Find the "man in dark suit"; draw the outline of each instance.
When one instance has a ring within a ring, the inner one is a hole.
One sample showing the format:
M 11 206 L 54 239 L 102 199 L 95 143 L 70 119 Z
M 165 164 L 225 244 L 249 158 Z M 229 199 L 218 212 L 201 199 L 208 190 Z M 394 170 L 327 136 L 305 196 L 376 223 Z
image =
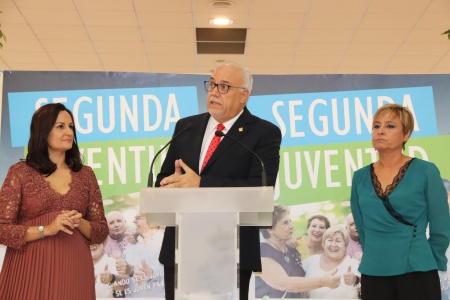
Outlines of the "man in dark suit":
M 235 63 L 226 62 L 219 65 L 213 73 L 209 81 L 205 81 L 205 87 L 208 92 L 207 99 L 208 113 L 201 114 L 184 118 L 178 121 L 174 132 L 174 136 L 190 125 L 190 129 L 181 134 L 171 144 L 166 157 L 156 181 L 156 187 L 239 187 L 262 186 L 262 169 L 260 161 L 249 152 L 230 138 L 223 138 L 204 167 L 202 167 L 209 144 L 213 138 L 219 124 L 224 124 L 223 133 L 238 140 L 259 155 L 265 165 L 268 185 L 274 186 L 279 168 L 279 152 L 281 141 L 281 132 L 277 126 L 250 113 L 246 106 L 252 87 L 252 75 L 247 69 Z M 248 289 L 252 271 L 261 271 L 259 232 L 259 227 L 240 227 L 240 272 L 239 276 L 240 284 L 240 299 L 248 299 Z M 174 299 L 175 231 L 174 227 L 167 227 L 159 259 L 164 266 L 165 276 L 166 299 Z

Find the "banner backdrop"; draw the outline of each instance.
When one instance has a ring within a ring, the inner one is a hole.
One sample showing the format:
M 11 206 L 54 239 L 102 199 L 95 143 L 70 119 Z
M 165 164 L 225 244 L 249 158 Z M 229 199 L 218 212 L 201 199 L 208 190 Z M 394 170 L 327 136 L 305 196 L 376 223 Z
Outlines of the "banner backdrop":
M 371 127 L 373 113 L 385 103 L 397 103 L 410 108 L 416 118 L 415 129 L 406 146 L 405 154 L 434 162 L 439 167 L 442 178 L 450 178 L 450 117 L 450 75 L 255 75 L 252 95 L 247 106 L 253 114 L 273 122 L 281 129 L 283 137 L 280 154 L 280 166 L 274 202 L 288 206 L 300 252 L 304 241 L 308 237 L 307 218 L 317 214 L 325 216 L 332 225 L 343 224 L 350 211 L 349 197 L 353 172 L 377 159 L 377 154 L 371 144 Z M 4 180 L 9 166 L 23 158 L 28 141 L 31 116 L 37 108 L 46 103 L 62 102 L 73 112 L 77 129 L 78 142 L 86 164 L 92 167 L 98 179 L 110 228 L 123 226 L 124 240 L 108 239 L 103 251 L 110 257 L 134 260 L 132 264 L 139 265 L 150 256 L 158 256 L 154 248 L 139 252 L 135 246 L 143 243 L 139 230 L 139 215 L 137 209 L 140 187 L 146 187 L 150 164 L 156 152 L 169 140 L 177 119 L 206 111 L 206 92 L 203 87 L 203 80 L 209 80 L 209 75 L 75 72 L 9 72 L 4 74 L 0 153 L 0 183 Z M 124 284 L 128 287 L 114 291 L 116 296 L 142 298 L 164 298 L 158 291 L 164 282 L 140 285 L 130 277 Z M 441 274 L 443 299 L 447 299 L 447 274 Z M 104 294 L 98 294 L 99 299 L 114 297 L 111 287 L 102 287 Z M 157 175 L 165 154 L 165 150 L 154 166 L 153 174 Z M 261 298 L 258 288 L 258 279 L 252 281 L 252 294 Z M 150 228 L 158 239 L 162 237 L 163 228 Z M 310 297 L 308 292 L 301 297 Z

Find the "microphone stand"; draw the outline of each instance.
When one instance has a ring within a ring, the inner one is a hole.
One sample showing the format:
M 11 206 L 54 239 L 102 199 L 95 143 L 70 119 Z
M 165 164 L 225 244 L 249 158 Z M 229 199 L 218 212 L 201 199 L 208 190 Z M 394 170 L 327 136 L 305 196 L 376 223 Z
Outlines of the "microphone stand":
M 178 133 L 156 153 L 151 163 L 150 169 L 148 178 L 147 187 L 153 187 L 153 166 L 156 160 L 156 159 L 164 149 L 168 146 L 179 136 L 192 127 L 192 123 L 188 123 L 185 128 Z
M 215 134 L 217 136 L 230 138 L 236 142 L 253 155 L 260 161 L 262 169 L 262 186 L 267 186 L 267 178 L 265 168 L 263 161 L 259 156 L 259 155 L 235 138 L 231 136 L 227 135 L 220 131 L 216 131 Z

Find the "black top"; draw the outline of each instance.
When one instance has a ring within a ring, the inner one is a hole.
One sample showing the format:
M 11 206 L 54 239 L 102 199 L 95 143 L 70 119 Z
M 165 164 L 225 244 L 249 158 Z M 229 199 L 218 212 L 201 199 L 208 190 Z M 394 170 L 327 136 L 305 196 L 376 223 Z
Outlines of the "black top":
M 265 257 L 270 258 L 277 262 L 282 267 L 289 277 L 305 277 L 305 272 L 301 265 L 301 258 L 300 254 L 297 249 L 287 247 L 288 251 L 285 253 L 283 253 L 266 243 L 261 243 L 260 247 L 261 249 L 261 257 Z M 261 298 L 267 295 L 271 298 L 282 298 L 286 291 L 277 290 L 269 286 L 260 276 L 255 276 L 255 294 L 256 298 Z M 297 293 L 287 292 L 285 298 L 304 298 L 302 293 Z M 271 272 L 271 270 L 266 270 L 266 269 L 262 272 Z

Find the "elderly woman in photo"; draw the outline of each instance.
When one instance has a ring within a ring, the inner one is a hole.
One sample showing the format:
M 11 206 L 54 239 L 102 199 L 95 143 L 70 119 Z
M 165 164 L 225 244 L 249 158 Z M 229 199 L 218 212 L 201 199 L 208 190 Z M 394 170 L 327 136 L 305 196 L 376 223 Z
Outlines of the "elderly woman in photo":
M 324 250 L 322 244 L 322 237 L 326 229 L 330 228 L 330 222 L 326 216 L 318 214 L 310 217 L 307 222 L 307 232 L 309 234 L 305 237 L 301 237 L 297 239 L 297 248 L 301 255 L 302 259 L 305 259 L 312 255 L 317 254 L 321 254 Z
M 337 269 L 337 273 L 341 278 L 339 287 L 332 289 L 328 287 L 322 287 L 309 292 L 309 298 L 318 299 L 358 299 L 358 295 L 357 286 L 360 280 L 360 274 L 357 270 L 359 262 L 346 254 L 346 249 L 349 243 L 349 235 L 344 225 L 336 225 L 327 229 L 324 234 L 322 243 L 324 250 L 324 254 L 314 255 L 303 261 L 303 267 L 306 272 L 306 277 L 318 277 Z
M 261 242 L 261 252 L 262 272 L 260 276 L 256 276 L 255 281 L 255 294 L 257 298 L 261 298 L 265 296 L 272 298 L 303 298 L 302 292 L 326 286 L 331 289 L 338 287 L 341 277 L 335 274 L 337 270 L 331 270 L 313 278 L 304 278 L 305 273 L 302 267 L 300 254 L 296 249 L 287 246 L 286 242 L 292 239 L 293 230 L 288 207 L 281 205 L 275 205 L 274 209 L 273 222 L 272 228 L 261 230 L 265 241 Z

